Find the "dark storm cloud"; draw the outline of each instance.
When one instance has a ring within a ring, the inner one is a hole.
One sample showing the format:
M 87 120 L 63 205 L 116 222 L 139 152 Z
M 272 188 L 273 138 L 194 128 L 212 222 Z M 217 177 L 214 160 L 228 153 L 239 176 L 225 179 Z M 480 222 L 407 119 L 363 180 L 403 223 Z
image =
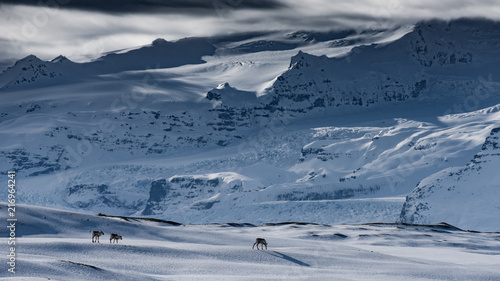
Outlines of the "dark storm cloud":
M 103 52 L 145 45 L 157 38 L 172 40 L 194 36 L 203 37 L 250 32 L 282 31 L 287 32 L 301 30 L 324 32 L 332 30 L 367 30 L 391 28 L 403 25 L 411 25 L 419 21 L 434 18 L 448 20 L 463 17 L 482 17 L 500 21 L 500 2 L 496 0 L 423 0 L 415 1 L 393 0 L 311 0 L 297 1 L 275 0 L 88 0 L 0 0 L 0 24 L 3 32 L 0 32 L 0 62 L 5 59 L 18 58 L 33 54 L 47 60 L 62 54 L 76 61 L 86 61 L 100 56 Z
M 208 15 L 215 14 L 221 10 L 247 9 L 260 10 L 274 10 L 286 7 L 285 4 L 277 0 L 104 0 L 10 0 L 0 0 L 0 5 L 5 4 L 12 5 L 41 6 L 55 7 L 65 9 L 70 9 L 113 14 L 135 14 L 137 13 L 176 14 L 174 13 L 199 15 L 208 14 Z

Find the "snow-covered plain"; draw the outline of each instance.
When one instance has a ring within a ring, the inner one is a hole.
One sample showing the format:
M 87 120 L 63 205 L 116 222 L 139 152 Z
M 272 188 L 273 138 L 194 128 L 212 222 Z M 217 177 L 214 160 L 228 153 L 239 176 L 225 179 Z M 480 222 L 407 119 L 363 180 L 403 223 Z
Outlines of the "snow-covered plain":
M 4 267 L 0 274 L 0 280 L 86 280 L 460 280 L 500 280 L 500 233 L 484 233 L 463 231 L 446 224 L 431 225 L 375 224 L 345 225 L 323 225 L 298 223 L 254 225 L 232 224 L 177 225 L 151 220 L 96 216 L 18 204 L 19 213 L 16 246 L 16 273 L 12 274 Z M 266 238 L 268 245 L 268 250 L 251 250 L 256 237 Z M 98 243 L 91 243 L 92 230 L 102 230 L 105 234 Z M 124 237 L 118 244 L 109 244 L 109 233 L 118 233 Z M 0 238 L 2 252 L 6 252 L 7 238 Z M 6 214 L 6 204 L 0 204 L 0 214 Z

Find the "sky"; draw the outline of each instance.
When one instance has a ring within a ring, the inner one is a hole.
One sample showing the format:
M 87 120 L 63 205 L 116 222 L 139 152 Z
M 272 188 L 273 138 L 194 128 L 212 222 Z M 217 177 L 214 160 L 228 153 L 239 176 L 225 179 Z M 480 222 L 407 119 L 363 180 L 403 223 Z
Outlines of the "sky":
M 72 60 L 82 62 L 97 58 L 104 52 L 139 46 L 151 43 L 156 37 L 171 40 L 194 36 L 207 36 L 240 32 L 272 30 L 276 31 L 319 30 L 331 30 L 352 28 L 363 29 L 384 28 L 412 24 L 425 19 L 438 18 L 447 20 L 462 17 L 483 17 L 500 21 L 500 1 L 494 0 L 355 0 L 312 0 L 296 1 L 272 0 L 78 0 L 0 0 L 0 64 L 12 61 L 33 54 L 44 60 L 49 60 L 61 54 Z

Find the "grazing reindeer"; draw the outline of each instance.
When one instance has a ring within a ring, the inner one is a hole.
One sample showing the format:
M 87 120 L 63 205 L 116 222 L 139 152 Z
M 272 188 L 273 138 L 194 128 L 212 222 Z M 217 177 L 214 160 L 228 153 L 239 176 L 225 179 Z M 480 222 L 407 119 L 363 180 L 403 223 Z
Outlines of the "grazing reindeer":
M 99 237 L 105 234 L 101 231 L 92 231 L 92 243 L 96 243 L 94 242 L 100 243 L 99 241 Z
M 112 233 L 110 236 L 110 242 L 111 244 L 114 239 L 114 242 L 118 243 L 118 240 L 122 240 L 122 236 L 121 236 L 117 234 Z
M 254 248 L 254 246 L 257 245 L 257 250 L 259 250 L 259 244 L 261 244 L 261 249 L 263 250 L 265 245 L 266 251 L 267 249 L 267 243 L 265 239 L 261 238 L 257 238 L 255 242 L 252 247 L 253 250 Z

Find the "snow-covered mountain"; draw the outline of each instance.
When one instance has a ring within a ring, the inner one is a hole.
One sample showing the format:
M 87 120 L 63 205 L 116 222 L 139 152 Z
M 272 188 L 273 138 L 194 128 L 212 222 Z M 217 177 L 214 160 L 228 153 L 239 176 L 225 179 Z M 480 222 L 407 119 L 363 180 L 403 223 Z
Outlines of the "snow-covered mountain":
M 104 74 L 111 74 L 126 71 L 152 69 L 170 68 L 188 64 L 196 64 L 203 63 L 202 56 L 214 54 L 215 47 L 209 43 L 206 39 L 196 38 L 185 38 L 172 43 L 160 38 L 153 41 L 151 44 L 135 49 L 110 52 L 93 61 L 84 63 L 75 63 L 61 55 L 50 61 L 43 61 L 32 54 L 18 61 L 11 67 L 3 71 L 0 80 L 1 90 L 8 90 L 14 87 L 14 90 L 23 89 L 29 87 L 41 87 L 61 84 L 70 79 L 72 83 L 84 80 L 92 79 Z
M 108 53 L 93 62 L 74 63 L 63 57 L 45 62 L 31 55 L 0 74 L 1 89 L 0 144 L 1 171 L 16 169 L 23 183 L 18 192 L 23 203 L 94 213 L 121 215 L 144 215 L 189 223 L 307 221 L 332 224 L 336 223 L 391 222 L 398 220 L 406 197 L 419 182 L 441 170 L 466 164 L 482 146 L 492 129 L 499 126 L 500 83 L 499 24 L 480 20 L 458 20 L 447 23 L 438 21 L 423 22 L 411 28 L 365 32 L 309 32 L 241 34 L 207 38 L 189 38 L 173 42 L 157 39 L 150 45 Z
M 62 77 L 63 75 L 59 66 L 61 64 L 66 64 L 63 60 L 58 58 L 54 59 L 54 63 L 49 62 L 45 62 L 33 55 L 30 55 L 18 61 L 11 67 L 4 71 L 0 77 L 1 90 L 6 89 L 21 85 L 31 84 L 37 82 L 42 83 L 58 77 Z
M 353 48 L 347 56 L 336 57 L 316 56 L 301 52 L 292 57 L 288 71 L 279 76 L 269 90 L 267 103 L 273 110 L 297 112 L 302 112 L 307 110 L 337 107 L 367 107 L 400 101 L 417 100 L 430 100 L 438 102 L 445 100 L 464 100 L 476 94 L 474 90 L 481 85 L 477 77 L 499 76 L 500 54 L 498 48 L 500 44 L 500 34 L 498 30 L 498 23 L 459 21 L 448 23 L 437 21 L 433 21 L 418 24 L 413 31 L 393 43 L 365 45 Z
M 415 189 L 407 197 L 400 218 L 401 222 L 423 224 L 441 220 L 461 225 L 466 228 L 494 231 L 499 230 L 495 222 L 500 214 L 500 203 L 495 199 L 500 197 L 500 180 L 498 172 L 500 157 L 500 128 L 493 128 L 482 146 L 480 152 L 474 155 L 471 161 L 464 167 L 456 167 L 445 169 L 422 180 Z

